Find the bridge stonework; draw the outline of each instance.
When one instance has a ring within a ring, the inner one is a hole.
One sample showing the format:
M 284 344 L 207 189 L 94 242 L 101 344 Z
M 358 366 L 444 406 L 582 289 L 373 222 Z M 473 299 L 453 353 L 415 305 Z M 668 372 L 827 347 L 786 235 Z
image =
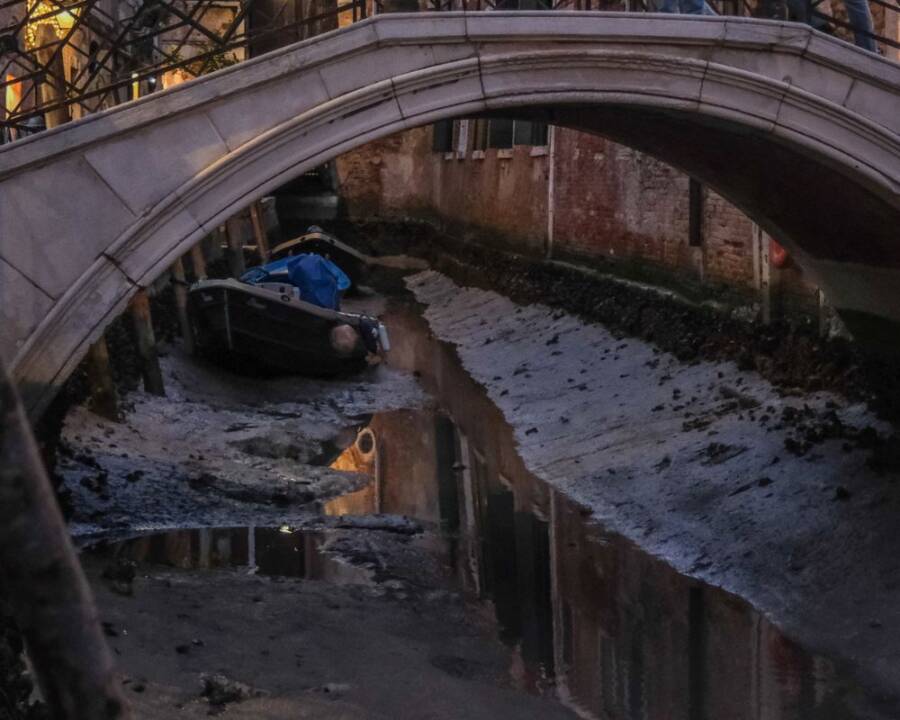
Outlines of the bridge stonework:
M 900 349 L 900 67 L 797 24 L 739 18 L 562 12 L 388 14 L 309 40 L 0 149 L 0 353 L 11 365 L 31 411 L 38 414 L 89 347 L 132 296 L 228 216 L 297 175 L 365 142 L 443 118 L 495 112 L 521 117 L 534 117 L 608 137 L 657 157 L 707 183 L 783 242 L 861 336 L 878 337 Z

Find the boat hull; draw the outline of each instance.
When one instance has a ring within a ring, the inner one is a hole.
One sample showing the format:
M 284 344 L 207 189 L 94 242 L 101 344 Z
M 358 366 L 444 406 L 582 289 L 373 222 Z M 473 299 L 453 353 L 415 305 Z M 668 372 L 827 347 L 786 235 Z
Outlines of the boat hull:
M 193 286 L 189 293 L 189 311 L 197 349 L 207 357 L 234 370 L 271 373 L 296 373 L 315 376 L 332 376 L 355 371 L 365 366 L 367 353 L 361 338 L 349 347 L 345 343 L 342 353 L 336 349 L 332 341 L 334 328 L 343 325 L 353 327 L 360 316 L 311 307 L 288 294 L 259 289 L 233 281 L 207 281 Z

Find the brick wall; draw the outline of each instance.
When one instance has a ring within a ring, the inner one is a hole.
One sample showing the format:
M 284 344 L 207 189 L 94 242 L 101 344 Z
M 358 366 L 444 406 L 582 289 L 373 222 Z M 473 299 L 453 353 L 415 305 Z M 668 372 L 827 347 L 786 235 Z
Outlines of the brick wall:
M 674 168 L 634 150 L 593 135 L 557 128 L 555 132 L 552 250 L 554 257 L 596 263 L 602 259 L 605 266 L 621 274 L 682 289 L 732 290 L 749 299 L 756 290 L 760 268 L 754 268 L 754 225 L 747 216 L 709 188 L 703 188 L 702 244 L 693 248 L 689 241 L 689 178 Z M 458 236 L 488 241 L 534 255 L 542 255 L 547 249 L 550 160 L 545 149 L 519 145 L 511 150 L 466 151 L 465 156 L 432 151 L 432 129 L 428 127 L 407 131 L 347 154 L 336 161 L 342 196 L 350 217 L 398 219 L 411 217 L 436 221 Z M 815 306 L 815 290 L 797 266 L 773 271 L 776 305 L 807 311 Z
M 434 195 L 431 184 L 431 130 L 427 128 L 419 128 L 370 143 L 337 159 L 336 167 L 342 200 L 348 216 L 359 218 L 398 218 L 423 215 L 429 219 L 436 216 L 433 206 Z
M 553 242 L 555 254 L 586 258 L 602 256 L 612 260 L 639 260 L 684 271 L 692 266 L 687 246 L 688 228 L 688 178 L 670 167 L 638 152 L 596 136 L 560 129 L 555 132 L 555 180 Z
M 702 225 L 703 243 L 703 272 L 705 280 L 751 289 L 754 283 L 753 256 L 753 223 L 749 218 L 719 195 L 706 187 L 704 197 L 704 209 Z
M 459 235 L 490 238 L 507 245 L 524 245 L 532 251 L 542 252 L 546 237 L 547 155 L 532 156 L 532 147 L 519 146 L 510 151 L 486 150 L 481 153 L 467 151 L 464 158 L 458 159 L 455 153 L 432 152 L 431 127 L 411 130 L 371 144 L 343 156 L 336 162 L 342 197 L 350 217 L 395 219 L 414 216 L 435 220 Z

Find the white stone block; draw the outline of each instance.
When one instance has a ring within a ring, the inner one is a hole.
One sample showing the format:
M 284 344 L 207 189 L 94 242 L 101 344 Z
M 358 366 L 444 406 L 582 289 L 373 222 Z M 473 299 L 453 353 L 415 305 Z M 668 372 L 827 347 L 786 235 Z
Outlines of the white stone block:
M 319 73 L 295 71 L 288 76 L 248 90 L 243 93 L 228 96 L 210 106 L 206 111 L 210 119 L 229 148 L 233 150 L 282 123 L 326 101 L 329 96 Z
M 103 329 L 125 306 L 135 286 L 108 260 L 102 257 L 94 263 L 84 277 L 57 302 L 43 320 L 38 330 L 20 350 L 14 360 L 12 369 L 15 378 L 20 381 L 26 406 L 33 409 L 49 401 L 55 391 L 85 354 L 90 344 L 101 334 Z
M 53 299 L 47 295 L 13 267 L 0 258 L 0 358 L 8 364 L 29 335 L 38 325 L 53 304 Z
M 135 218 L 119 198 L 82 157 L 75 155 L 45 166 L 24 171 L 0 181 L 0 222 L 3 226 L 0 241 L 0 255 L 49 295 L 58 298 Z
M 451 64 L 450 68 L 428 69 L 406 75 L 394 81 L 394 87 L 398 102 L 405 118 L 410 118 L 444 108 L 451 108 L 463 105 L 468 107 L 470 113 L 472 103 L 482 103 L 483 110 L 483 93 L 478 63 L 474 59 Z
M 135 215 L 141 215 L 162 200 L 179 186 L 189 180 L 228 152 L 227 146 L 208 118 L 202 113 L 193 113 L 165 120 L 127 135 L 88 149 L 85 154 L 88 161 L 125 202 Z

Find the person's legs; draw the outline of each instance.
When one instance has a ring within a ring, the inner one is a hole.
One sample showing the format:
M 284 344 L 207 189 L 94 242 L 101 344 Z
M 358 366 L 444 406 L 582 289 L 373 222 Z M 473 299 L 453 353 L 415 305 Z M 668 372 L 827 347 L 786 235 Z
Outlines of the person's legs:
M 684 15 L 715 15 L 716 11 L 711 8 L 706 0 L 678 0 L 678 11 Z
M 862 32 L 874 33 L 874 28 L 871 13 L 867 0 L 843 0 L 847 11 L 849 22 L 854 29 L 855 39 L 855 43 L 857 46 L 872 52 L 877 52 L 877 47 L 874 38 L 864 34 Z
M 657 12 L 668 13 L 678 13 L 678 0 L 656 0 L 655 5 L 655 9 Z
M 710 6 L 706 0 L 678 0 L 678 5 L 680 13 L 684 14 L 703 15 L 716 15 L 715 11 Z

